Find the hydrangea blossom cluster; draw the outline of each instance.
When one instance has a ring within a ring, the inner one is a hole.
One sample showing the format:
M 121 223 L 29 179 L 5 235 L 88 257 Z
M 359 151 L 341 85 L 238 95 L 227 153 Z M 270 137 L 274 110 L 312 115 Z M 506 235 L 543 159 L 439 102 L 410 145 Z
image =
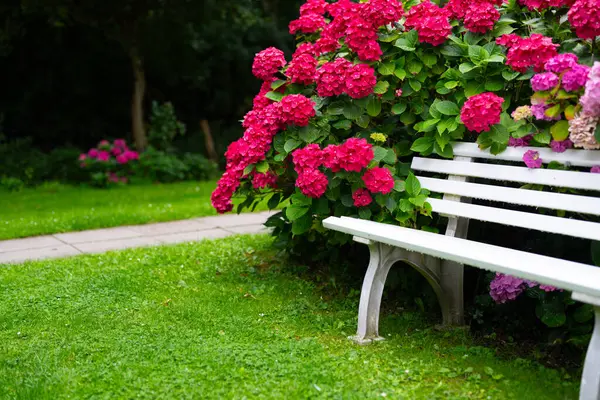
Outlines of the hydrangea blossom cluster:
M 370 192 L 366 189 L 364 189 L 360 188 L 362 189 L 358 189 L 353 193 L 352 197 L 354 202 L 355 207 L 364 207 L 370 205 L 372 202 L 372 198 Z
M 469 11 L 465 13 L 464 20 L 463 22 L 466 29 L 472 32 L 484 34 L 489 31 L 492 30 L 495 24 L 500 18 L 500 13 L 494 6 L 492 3 L 483 1 L 480 2 L 476 1 L 470 5 Z
M 595 62 L 589 74 L 589 79 L 585 86 L 585 92 L 580 101 L 584 112 L 591 116 L 600 117 L 600 62 Z
M 576 0 L 569 10 L 568 15 L 569 22 L 575 31 L 576 35 L 583 39 L 589 39 L 593 40 L 598 36 L 600 36 L 600 1 L 596 0 Z
M 386 168 L 379 167 L 375 167 L 367 171 L 363 176 L 363 181 L 367 189 L 372 193 L 377 193 L 386 194 L 390 193 L 393 189 L 395 184 L 393 177 L 390 171 Z
M 509 301 L 513 301 L 528 288 L 539 287 L 539 289 L 548 292 L 553 292 L 557 290 L 555 287 L 536 283 L 500 273 L 498 272 L 490 284 L 490 295 L 495 302 L 499 304 L 503 304 Z
M 479 133 L 490 130 L 491 126 L 499 123 L 502 110 L 503 98 L 498 96 L 491 92 L 488 92 L 470 97 L 463 105 L 460 116 L 461 120 L 467 129 Z
M 497 39 L 496 43 L 508 48 L 507 57 L 507 64 L 514 70 L 521 73 L 525 72 L 528 68 L 533 67 L 536 72 L 541 72 L 544 68 L 544 64 L 550 59 L 558 54 L 557 49 L 559 45 L 552 43 L 552 39 L 535 33 L 528 37 L 523 38 L 513 34 L 504 35 Z
M 374 88 L 377 83 L 375 71 L 371 66 L 364 64 L 358 64 L 354 65 L 344 58 L 339 58 L 331 62 L 324 64 L 317 72 L 317 93 L 323 97 L 337 96 L 345 93 L 351 97 L 357 99 L 365 97 L 373 93 Z
M 133 162 L 139 160 L 139 153 L 130 149 L 124 139 L 115 139 L 112 144 L 106 140 L 101 141 L 96 148 L 91 149 L 86 153 L 79 154 L 78 160 L 81 168 L 89 169 L 93 172 L 99 172 L 103 173 L 107 181 L 111 183 L 127 183 L 129 179 L 125 176 L 128 172 L 128 167 Z
M 405 26 L 410 29 L 414 28 L 418 33 L 419 41 L 424 43 L 428 43 L 434 46 L 439 46 L 445 42 L 452 32 L 452 28 L 449 22 L 450 13 L 428 0 L 411 7 L 406 18 Z
M 523 160 L 527 167 L 531 169 L 541 168 L 543 164 L 543 160 L 540 157 L 539 152 L 533 150 L 529 150 L 523 154 Z

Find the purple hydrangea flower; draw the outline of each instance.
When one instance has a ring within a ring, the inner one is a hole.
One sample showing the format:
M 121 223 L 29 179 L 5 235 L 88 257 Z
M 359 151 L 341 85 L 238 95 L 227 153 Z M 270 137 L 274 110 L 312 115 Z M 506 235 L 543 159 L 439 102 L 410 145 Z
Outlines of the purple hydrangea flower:
M 528 150 L 523 156 L 523 160 L 527 167 L 532 169 L 541 167 L 543 163 L 542 160 L 539 155 L 539 152 L 532 150 Z
M 550 106 L 544 103 L 539 103 L 541 104 L 532 104 L 531 109 L 531 111 L 534 117 L 538 120 L 543 120 L 547 121 L 558 120 L 561 118 L 560 115 L 554 118 L 549 117 L 545 115 L 545 112 Z
M 490 285 L 490 295 L 495 302 L 500 304 L 515 300 L 519 295 L 525 291 L 527 286 L 525 281 L 521 279 L 499 273 L 497 273 L 495 278 L 492 281 Z
M 597 165 L 592 167 L 590 172 L 593 173 L 600 173 L 600 165 Z
M 573 143 L 570 139 L 566 139 L 562 141 L 558 141 L 552 140 L 550 144 L 550 145 L 553 151 L 557 153 L 562 153 L 566 151 L 567 149 L 571 149 L 573 147 Z
M 564 53 L 556 56 L 547 61 L 545 65 L 545 70 L 551 72 L 559 74 L 575 66 L 578 62 L 578 58 L 575 54 L 569 53 Z
M 531 79 L 531 85 L 533 90 L 537 92 L 542 91 L 546 91 L 551 89 L 555 87 L 559 84 L 559 77 L 551 72 L 544 72 L 546 73 L 541 73 L 534 75 Z
M 533 137 L 532 135 L 530 135 L 520 138 L 516 138 L 510 137 L 509 139 L 508 146 L 513 147 L 523 147 L 528 146 Z
M 580 102 L 586 114 L 597 117 L 600 116 L 600 62 L 595 62 L 593 67 L 591 68 L 587 82 L 585 86 L 586 87 L 584 96 L 581 97 Z
M 576 64 L 573 68 L 568 71 L 564 73 L 562 81 L 562 86 L 567 92 L 571 92 L 576 91 L 580 89 L 586 84 L 590 70 L 590 67 L 583 65 Z
M 553 286 L 548 285 L 544 285 L 540 284 L 539 287 L 542 290 L 546 292 L 553 292 L 559 290 L 559 289 Z

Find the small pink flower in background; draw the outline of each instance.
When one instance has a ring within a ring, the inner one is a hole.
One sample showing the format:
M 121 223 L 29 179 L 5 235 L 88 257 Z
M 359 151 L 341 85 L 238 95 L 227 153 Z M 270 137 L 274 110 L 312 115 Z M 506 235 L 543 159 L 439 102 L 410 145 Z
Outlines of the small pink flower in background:
M 571 92 L 576 91 L 584 87 L 588 79 L 591 68 L 585 65 L 581 65 L 577 64 L 572 69 L 568 71 L 563 75 L 562 82 L 562 86 L 567 92 Z
M 501 304 L 514 300 L 522 293 L 526 290 L 526 282 L 522 279 L 499 273 L 497 273 L 495 278 L 492 281 L 490 285 L 490 295 L 496 303 Z
M 105 162 L 109 161 L 110 157 L 110 153 L 106 151 L 100 151 L 98 154 L 97 160 Z
M 578 58 L 575 54 L 569 53 L 561 53 L 545 62 L 545 71 L 553 72 L 559 74 L 568 70 L 575 66 L 578 62 Z
M 109 175 L 108 180 L 113 183 L 118 183 L 120 182 L 120 178 L 114 173 L 110 172 Z
M 111 149 L 111 152 L 113 156 L 117 156 L 121 154 L 122 154 L 123 150 L 119 147 L 115 146 Z
M 135 160 L 139 160 L 139 154 L 138 152 L 129 150 L 122 154 L 126 157 L 128 161 Z
M 121 164 L 126 164 L 129 160 L 126 155 L 127 154 L 121 154 L 116 157 L 116 161 Z
M 553 286 L 548 285 L 544 285 L 540 284 L 539 287 L 542 290 L 546 292 L 553 292 L 559 290 L 559 289 Z
M 261 189 L 271 187 L 276 187 L 277 175 L 269 171 L 265 173 L 255 173 L 252 180 L 252 184 L 255 189 Z
M 93 159 L 97 158 L 99 154 L 99 152 L 98 150 L 94 148 L 95 149 L 90 149 L 88 153 L 88 156 Z
M 403 93 L 402 89 L 397 89 L 395 92 L 395 96 L 397 97 L 401 97 Z
M 109 148 L 110 146 L 110 142 L 106 140 L 102 140 L 98 145 L 99 148 Z
M 354 201 L 354 205 L 357 207 L 362 207 L 367 206 L 372 203 L 372 198 L 368 190 L 364 189 L 357 189 L 353 194 L 352 196 Z
M 546 91 L 552 89 L 558 85 L 560 80 L 558 76 L 551 72 L 545 72 L 534 75 L 531 79 L 531 85 L 533 90 L 537 92 L 540 91 Z
M 123 139 L 115 139 L 113 143 L 114 146 L 123 149 L 127 149 L 127 145 L 125 140 Z
M 532 150 L 528 150 L 523 156 L 523 160 L 527 166 L 527 167 L 532 169 L 539 168 L 541 167 L 543 163 L 542 160 L 539 156 L 539 152 Z
M 533 137 L 532 135 L 530 135 L 520 138 L 516 138 L 510 137 L 509 139 L 508 146 L 513 147 L 523 147 L 528 146 Z
M 592 167 L 590 172 L 593 173 L 600 173 L 600 165 L 597 165 Z
M 121 177 L 120 179 L 121 183 L 126 183 L 128 182 L 128 178 L 126 177 Z
M 84 153 L 80 154 L 80 155 L 78 159 L 80 161 L 85 161 L 87 159 L 87 155 Z
M 550 145 L 553 151 L 558 153 L 562 153 L 566 151 L 567 149 L 571 149 L 573 147 L 573 143 L 570 139 L 566 139 L 562 141 L 558 141 L 552 140 Z

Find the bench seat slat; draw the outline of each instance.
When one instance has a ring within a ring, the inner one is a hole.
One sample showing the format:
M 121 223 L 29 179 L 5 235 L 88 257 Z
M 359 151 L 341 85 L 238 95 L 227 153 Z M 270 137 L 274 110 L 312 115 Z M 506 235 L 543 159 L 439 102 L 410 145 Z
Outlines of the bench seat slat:
M 417 176 L 422 186 L 432 192 L 456 195 L 471 198 L 488 200 L 528 206 L 546 208 L 595 215 L 600 215 L 600 198 L 542 191 L 521 189 L 458 181 Z
M 592 266 L 486 244 L 448 236 L 407 228 L 352 218 L 329 217 L 322 222 L 326 228 L 343 232 L 352 235 L 444 259 L 522 278 L 576 292 L 600 298 L 600 269 Z
M 458 202 L 452 201 L 429 198 L 427 201 L 431 204 L 433 211 L 440 214 L 466 218 L 524 228 L 588 239 L 600 241 L 600 224 L 596 223 L 540 214 L 517 211 Z
M 498 155 L 491 154 L 488 149 L 481 151 L 476 143 L 465 143 L 453 143 L 453 151 L 456 156 L 460 156 L 476 158 L 483 158 L 518 162 L 522 162 L 522 158 L 525 152 L 529 150 L 533 150 L 538 152 L 543 162 L 547 163 L 554 161 L 575 166 L 588 167 L 592 167 L 596 165 L 600 165 L 600 151 L 592 151 L 569 149 L 562 153 L 553 152 L 551 148 L 517 147 L 510 147 Z
M 544 169 L 530 169 L 523 167 L 466 162 L 449 160 L 427 159 L 417 157 L 413 159 L 412 165 L 412 169 L 415 170 L 462 176 L 482 178 L 495 180 L 537 184 L 587 190 L 600 190 L 600 174 L 589 173 L 585 173 L 574 171 L 550 170 Z

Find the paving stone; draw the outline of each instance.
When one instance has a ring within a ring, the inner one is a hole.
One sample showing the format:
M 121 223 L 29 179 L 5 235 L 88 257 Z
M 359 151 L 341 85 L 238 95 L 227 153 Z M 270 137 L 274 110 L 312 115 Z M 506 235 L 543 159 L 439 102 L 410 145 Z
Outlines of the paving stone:
M 183 220 L 181 221 L 177 221 L 144 225 L 134 226 L 127 227 L 130 229 L 143 235 L 148 236 L 164 235 L 174 233 L 179 233 L 192 232 L 210 229 L 213 227 L 196 220 Z
M 221 229 L 212 229 L 206 230 L 193 232 L 177 233 L 156 236 L 152 237 L 164 243 L 170 243 L 168 244 L 198 241 L 205 239 L 214 239 L 226 237 L 231 236 L 231 232 Z
M 196 219 L 204 224 L 222 228 L 236 227 L 240 226 L 249 225 L 263 224 L 273 212 L 263 212 L 261 213 L 244 213 L 239 215 L 235 214 L 229 214 L 220 216 L 200 218 L 202 219 Z
M 263 225 L 265 224 L 257 224 L 255 225 L 250 225 L 242 226 L 227 228 L 227 230 L 235 234 L 250 234 L 267 233 L 271 230 Z
M 130 248 L 142 247 L 160 245 L 161 242 L 151 237 L 137 237 L 135 238 L 127 238 L 112 240 L 108 240 L 92 242 L 80 243 L 72 245 L 83 253 L 101 253 L 106 251 L 119 250 Z
M 38 249 L 47 247 L 64 245 L 64 243 L 54 237 L 50 236 L 42 236 L 38 237 L 33 237 L 29 238 L 0 241 L 0 253 L 5 252 L 9 252 L 21 250 Z
M 17 263 L 29 260 L 35 260 L 65 257 L 81 254 L 80 251 L 69 245 L 63 244 L 57 246 L 35 249 L 29 249 L 26 251 L 15 251 L 0 253 L 0 264 L 7 263 Z
M 116 227 L 118 228 L 113 228 L 93 230 L 88 231 L 59 234 L 55 234 L 54 237 L 69 244 L 76 244 L 89 242 L 112 241 L 116 239 L 122 239 L 140 237 L 143 235 L 139 232 L 137 232 L 128 227 Z

